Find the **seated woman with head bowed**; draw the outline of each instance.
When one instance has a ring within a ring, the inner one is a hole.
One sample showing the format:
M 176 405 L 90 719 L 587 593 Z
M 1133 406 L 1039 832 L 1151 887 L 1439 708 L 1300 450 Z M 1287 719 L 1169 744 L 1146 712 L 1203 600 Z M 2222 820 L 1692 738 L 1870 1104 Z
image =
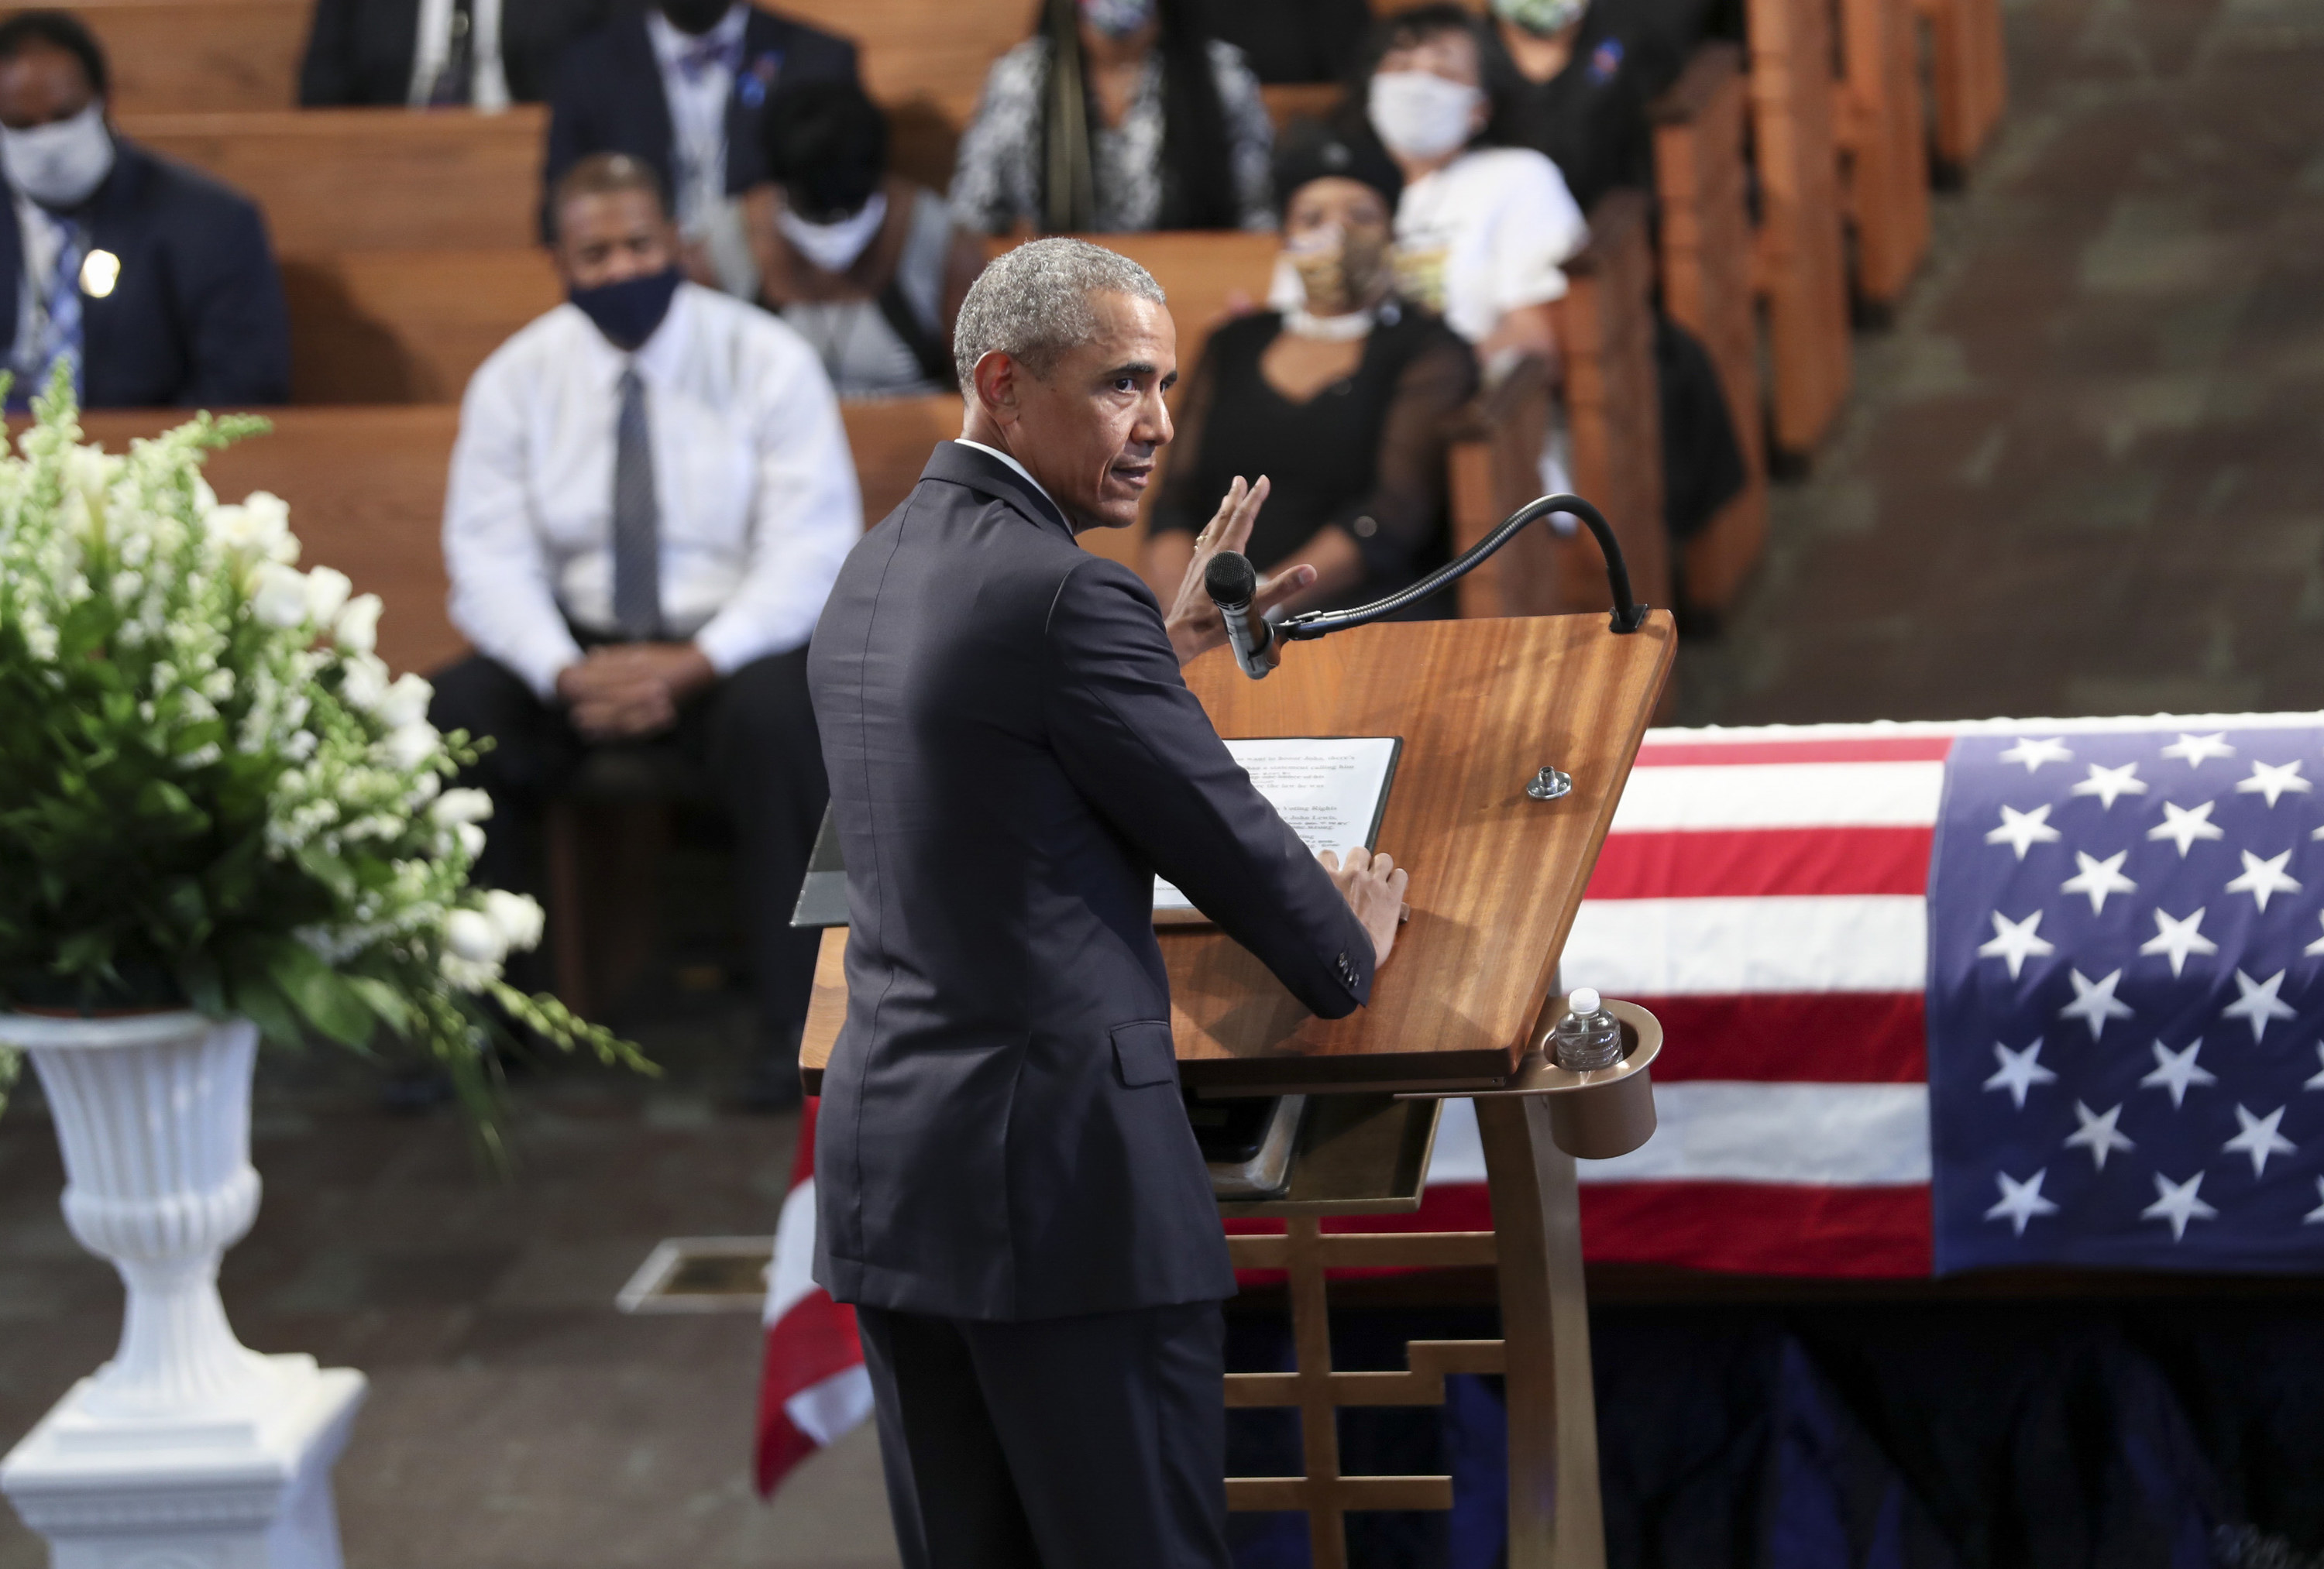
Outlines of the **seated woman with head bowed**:
M 993 64 L 974 119 L 961 142 L 950 200 L 961 225 L 983 233 L 1121 233 L 1174 229 L 1272 228 L 1274 217 L 1268 182 L 1272 129 L 1257 82 L 1237 50 L 1205 35 L 1194 0 L 1046 0 L 1039 31 Z
M 887 173 L 889 127 L 884 115 L 853 80 L 812 81 L 774 96 L 760 122 L 761 160 L 770 181 L 749 193 L 745 218 L 761 280 L 761 303 L 783 317 L 816 351 L 842 398 L 902 396 L 953 390 L 952 327 L 962 300 L 983 264 L 980 242 L 953 225 L 946 205 L 933 192 Z
M 1275 174 L 1284 198 L 1284 246 L 1272 300 L 1278 308 L 1231 320 L 1213 332 L 1189 383 L 1146 549 L 1145 577 L 1167 599 L 1182 579 L 1217 497 L 1247 478 L 1264 498 L 1246 552 L 1262 571 L 1312 564 L 1316 580 L 1292 601 L 1292 609 L 1334 607 L 1367 601 L 1405 586 L 1445 558 L 1445 425 L 1476 390 L 1475 362 L 1466 344 L 1435 317 L 1396 297 L 1388 257 L 1397 173 L 1376 149 L 1352 144 L 1310 124 L 1287 131 Z

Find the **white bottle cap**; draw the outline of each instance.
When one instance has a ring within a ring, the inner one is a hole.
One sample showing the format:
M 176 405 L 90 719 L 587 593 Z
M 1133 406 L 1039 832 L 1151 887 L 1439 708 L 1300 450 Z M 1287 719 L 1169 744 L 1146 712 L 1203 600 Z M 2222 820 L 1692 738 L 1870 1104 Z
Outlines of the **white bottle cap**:
M 1584 987 L 1575 989 L 1569 996 L 1569 1012 L 1585 1015 L 1595 1014 L 1601 1009 L 1601 999 L 1599 992 L 1592 988 Z

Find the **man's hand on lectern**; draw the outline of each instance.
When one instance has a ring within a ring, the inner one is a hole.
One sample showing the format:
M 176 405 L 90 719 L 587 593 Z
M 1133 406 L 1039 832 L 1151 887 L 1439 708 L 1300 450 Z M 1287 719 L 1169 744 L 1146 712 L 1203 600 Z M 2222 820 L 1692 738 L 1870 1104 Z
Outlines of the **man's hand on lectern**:
M 1265 475 L 1250 485 L 1238 475 L 1212 519 L 1194 539 L 1193 554 L 1166 619 L 1166 628 L 1181 665 L 1228 640 L 1223 619 L 1204 588 L 1204 573 L 1211 558 L 1222 551 L 1244 551 L 1254 523 L 1272 487 Z M 1317 569 L 1304 563 L 1260 579 L 1251 601 L 1254 613 L 1262 614 L 1314 583 Z
M 1409 872 L 1395 866 L 1390 857 L 1355 848 L 1341 858 L 1328 851 L 1320 852 L 1319 860 L 1373 940 L 1376 951 L 1376 969 L 1388 960 L 1400 922 L 1407 916 L 1404 895 L 1409 881 Z

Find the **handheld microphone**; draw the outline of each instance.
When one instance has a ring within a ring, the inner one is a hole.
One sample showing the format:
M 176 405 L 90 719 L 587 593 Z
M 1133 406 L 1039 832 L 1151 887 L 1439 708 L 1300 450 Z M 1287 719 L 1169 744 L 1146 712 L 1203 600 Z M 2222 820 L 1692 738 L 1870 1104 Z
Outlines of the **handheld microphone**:
M 1252 679 L 1263 679 L 1274 665 L 1267 656 L 1273 647 L 1274 629 L 1264 618 L 1250 614 L 1251 601 L 1257 590 L 1258 573 L 1247 557 L 1240 553 L 1222 551 L 1211 558 L 1204 571 L 1204 588 L 1222 613 L 1235 657 L 1245 674 Z

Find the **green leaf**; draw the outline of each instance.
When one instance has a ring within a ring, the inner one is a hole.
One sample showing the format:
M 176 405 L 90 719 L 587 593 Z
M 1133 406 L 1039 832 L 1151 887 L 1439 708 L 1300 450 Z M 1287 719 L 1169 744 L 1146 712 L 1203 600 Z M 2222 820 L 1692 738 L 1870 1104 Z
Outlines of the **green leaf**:
M 321 959 L 295 940 L 278 940 L 273 943 L 267 965 L 268 974 L 302 1016 L 324 1033 L 346 1044 L 357 1047 L 367 1044 L 377 1020 L 357 990 Z
M 238 977 L 231 990 L 232 1011 L 252 1019 L 268 1041 L 278 1046 L 294 1048 L 303 1046 L 305 1038 L 297 1015 L 277 986 L 263 975 Z
M 399 1036 L 409 1037 L 414 1033 L 417 1018 L 402 994 L 388 982 L 369 976 L 346 975 L 341 977 L 387 1028 Z
M 211 1017 L 222 1017 L 228 1013 L 225 978 L 216 959 L 207 951 L 197 950 L 184 956 L 175 967 L 175 977 L 195 1009 Z

